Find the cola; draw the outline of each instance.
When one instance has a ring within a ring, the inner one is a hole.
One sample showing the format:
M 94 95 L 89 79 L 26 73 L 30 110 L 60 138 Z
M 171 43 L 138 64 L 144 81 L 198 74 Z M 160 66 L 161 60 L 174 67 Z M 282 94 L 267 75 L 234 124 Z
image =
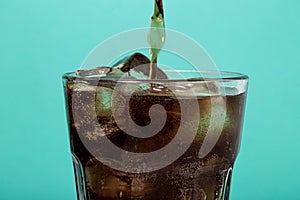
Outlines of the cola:
M 114 200 L 121 199 L 166 200 L 206 200 L 229 199 L 229 193 L 232 169 L 239 151 L 246 93 L 246 78 L 208 79 L 198 78 L 183 80 L 138 80 L 127 77 L 123 78 L 96 76 L 79 76 L 73 73 L 64 75 L 64 83 L 71 149 L 77 188 L 77 196 L 79 200 Z M 240 83 L 234 86 L 227 83 Z M 157 131 L 152 135 L 148 135 L 152 131 Z M 154 153 L 152 158 L 147 158 Z

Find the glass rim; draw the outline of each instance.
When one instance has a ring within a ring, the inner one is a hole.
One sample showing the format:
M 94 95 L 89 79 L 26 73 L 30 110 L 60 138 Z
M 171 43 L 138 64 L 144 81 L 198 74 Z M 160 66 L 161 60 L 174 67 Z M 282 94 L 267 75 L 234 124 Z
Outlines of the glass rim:
M 191 78 L 161 79 L 132 79 L 106 78 L 102 76 L 76 76 L 75 72 L 68 72 L 63 74 L 62 78 L 66 80 L 75 81 L 73 80 L 90 81 L 94 81 L 113 82 L 117 82 L 136 83 L 141 82 L 139 83 L 146 82 L 195 82 L 226 81 L 246 81 L 250 78 L 248 76 L 242 73 L 225 71 L 195 70 L 163 70 L 164 72 L 173 73 L 179 73 L 177 74 L 184 73 L 182 74 L 191 73 L 200 73 L 201 75 L 206 74 L 217 75 L 214 77 L 210 77 L 200 76 Z

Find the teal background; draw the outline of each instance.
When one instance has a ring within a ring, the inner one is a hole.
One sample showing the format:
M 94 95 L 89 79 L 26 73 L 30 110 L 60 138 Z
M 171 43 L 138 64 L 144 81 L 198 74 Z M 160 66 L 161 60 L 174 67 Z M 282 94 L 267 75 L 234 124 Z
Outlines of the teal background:
M 109 36 L 129 29 L 148 26 L 152 8 L 152 1 L 130 0 L 117 1 L 91 0 L 80 1 L 60 0 L 0 0 L 0 7 L 0 125 L 0 199 L 7 200 L 29 199 L 34 200 L 75 200 L 74 184 L 67 132 L 61 76 L 65 72 L 75 70 L 94 47 Z M 238 71 L 251 76 L 241 150 L 235 166 L 231 196 L 231 200 L 299 199 L 300 177 L 299 167 L 300 161 L 300 111 L 299 106 L 300 98 L 299 91 L 300 55 L 300 0 L 229 0 L 225 1 L 173 0 L 165 2 L 166 27 L 178 30 L 196 39 L 210 54 L 221 70 Z

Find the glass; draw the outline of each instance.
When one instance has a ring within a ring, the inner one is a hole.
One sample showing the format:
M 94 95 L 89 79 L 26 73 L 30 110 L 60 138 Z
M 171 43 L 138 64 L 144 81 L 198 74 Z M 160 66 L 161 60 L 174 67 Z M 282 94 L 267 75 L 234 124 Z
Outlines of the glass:
M 70 140 L 77 190 L 77 196 L 79 200 L 121 199 L 166 200 L 229 200 L 229 195 L 232 169 L 239 150 L 247 87 L 248 77 L 237 73 L 206 71 L 176 70 L 164 70 L 170 79 L 163 80 L 136 80 L 123 78 L 117 79 L 93 76 L 89 77 L 78 77 L 73 73 L 68 73 L 63 76 Z

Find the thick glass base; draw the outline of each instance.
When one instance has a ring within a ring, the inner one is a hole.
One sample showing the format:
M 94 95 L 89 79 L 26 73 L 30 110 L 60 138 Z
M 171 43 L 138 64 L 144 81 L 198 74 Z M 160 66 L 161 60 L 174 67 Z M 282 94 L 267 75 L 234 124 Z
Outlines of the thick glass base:
M 219 160 L 212 161 L 211 165 L 200 166 L 204 164 L 200 162 L 185 163 L 180 165 L 171 165 L 163 169 L 154 172 L 142 174 L 133 174 L 116 171 L 104 165 L 96 159 L 91 159 L 83 168 L 76 156 L 73 156 L 74 165 L 77 187 L 77 194 L 78 200 L 163 200 L 229 200 L 230 184 L 231 180 L 232 168 L 231 164 L 221 163 L 215 163 Z

